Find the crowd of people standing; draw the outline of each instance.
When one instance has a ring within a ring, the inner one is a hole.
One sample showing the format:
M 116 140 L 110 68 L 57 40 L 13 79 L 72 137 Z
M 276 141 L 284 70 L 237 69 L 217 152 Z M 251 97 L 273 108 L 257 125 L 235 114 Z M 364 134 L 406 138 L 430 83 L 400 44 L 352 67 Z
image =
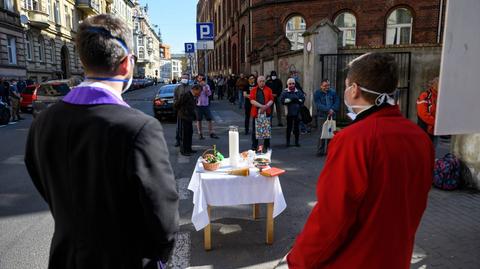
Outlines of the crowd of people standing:
M 0 110 L 1 117 L 0 124 L 6 124 L 9 122 L 15 122 L 23 119 L 20 115 L 20 109 L 21 93 L 26 86 L 26 83 L 23 81 L 18 82 L 14 79 L 10 80 L 6 80 L 0 79 Z

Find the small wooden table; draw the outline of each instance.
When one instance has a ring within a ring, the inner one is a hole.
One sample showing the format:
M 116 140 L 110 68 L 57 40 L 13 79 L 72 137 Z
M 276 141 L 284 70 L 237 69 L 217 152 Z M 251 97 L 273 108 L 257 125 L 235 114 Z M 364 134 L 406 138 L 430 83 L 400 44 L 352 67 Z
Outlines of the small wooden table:
M 197 231 L 204 230 L 204 247 L 206 251 L 212 249 L 211 228 L 210 219 L 212 206 L 230 206 L 250 204 L 253 205 L 252 211 L 254 220 L 259 217 L 259 204 L 267 204 L 266 229 L 266 244 L 272 244 L 274 239 L 274 218 L 280 214 L 286 208 L 286 204 L 278 177 L 265 177 L 259 174 L 258 169 L 254 168 L 250 169 L 250 175 L 246 177 L 214 173 L 205 172 L 200 162 L 198 162 L 189 184 L 188 189 L 193 192 L 193 200 L 194 206 L 192 214 L 192 222 Z M 231 169 L 226 164 L 219 169 L 219 171 Z M 228 164 L 228 158 L 224 161 Z

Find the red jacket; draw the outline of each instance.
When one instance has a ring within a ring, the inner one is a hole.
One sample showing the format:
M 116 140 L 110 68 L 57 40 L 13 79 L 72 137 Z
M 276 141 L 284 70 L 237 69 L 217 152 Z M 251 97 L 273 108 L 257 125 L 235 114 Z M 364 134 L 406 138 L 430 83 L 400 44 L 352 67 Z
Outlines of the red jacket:
M 402 116 L 397 106 L 385 107 L 358 121 L 336 134 L 329 146 L 327 159 L 317 183 L 317 202 L 287 259 L 290 268 L 324 268 L 335 269 L 359 268 L 378 269 L 382 268 L 397 269 L 409 269 L 416 231 L 427 203 L 427 197 L 431 186 L 434 161 L 433 147 L 426 133 L 413 123 Z
M 434 130 L 436 110 L 437 96 L 437 92 L 433 90 L 429 89 L 430 90 L 423 91 L 419 96 L 417 100 L 417 114 L 420 119 L 426 124 L 427 129 L 426 131 L 430 134 L 434 135 Z
M 264 86 L 263 90 L 265 98 L 265 104 L 266 104 L 270 101 L 271 101 L 273 102 L 273 98 L 272 91 L 268 86 Z M 256 106 L 252 105 L 250 114 L 252 118 L 256 118 L 258 115 L 258 109 Z M 250 100 L 256 100 L 256 98 L 257 90 L 258 86 L 252 89 L 250 93 Z M 267 115 L 270 115 L 272 111 L 270 106 L 267 110 Z

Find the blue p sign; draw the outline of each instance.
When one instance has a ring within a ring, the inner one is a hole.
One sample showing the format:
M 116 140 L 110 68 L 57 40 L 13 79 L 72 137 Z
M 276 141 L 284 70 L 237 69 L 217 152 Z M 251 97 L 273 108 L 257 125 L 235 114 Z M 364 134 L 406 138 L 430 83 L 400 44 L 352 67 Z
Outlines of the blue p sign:
M 214 40 L 214 34 L 213 27 L 213 23 L 197 23 L 197 40 L 200 41 Z
M 195 47 L 194 43 L 185 43 L 185 53 L 194 53 L 195 51 Z

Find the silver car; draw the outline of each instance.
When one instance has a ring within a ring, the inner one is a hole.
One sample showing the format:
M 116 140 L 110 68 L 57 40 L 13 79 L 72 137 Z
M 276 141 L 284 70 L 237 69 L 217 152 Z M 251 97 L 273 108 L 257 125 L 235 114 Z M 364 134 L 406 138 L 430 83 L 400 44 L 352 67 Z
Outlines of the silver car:
M 32 111 L 33 117 L 36 117 L 39 113 L 47 108 L 52 105 L 62 100 L 70 91 L 70 81 L 66 80 L 60 80 L 56 81 L 52 81 L 41 83 L 37 91 L 37 99 L 32 102 Z

